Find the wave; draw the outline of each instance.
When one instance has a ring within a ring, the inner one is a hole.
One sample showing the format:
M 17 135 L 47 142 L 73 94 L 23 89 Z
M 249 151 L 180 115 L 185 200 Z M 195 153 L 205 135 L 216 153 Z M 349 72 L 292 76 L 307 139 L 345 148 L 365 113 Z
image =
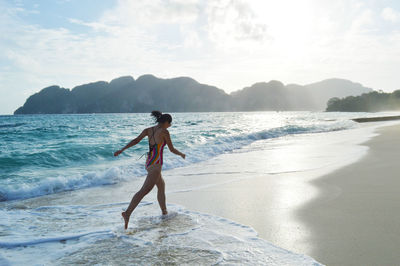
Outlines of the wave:
M 12 128 L 22 126 L 27 124 L 25 123 L 12 123 L 10 124 L 0 124 L 0 128 Z
M 43 238 L 33 239 L 22 241 L 16 242 L 18 241 L 8 241 L 10 242 L 4 241 L 0 241 L 0 248 L 10 248 L 31 246 L 39 244 L 64 241 L 78 239 L 82 237 L 97 234 L 95 235 L 104 234 L 110 234 L 113 232 L 109 230 L 105 231 L 99 231 L 89 232 L 73 235 L 68 235 L 53 237 L 47 237 Z
M 110 145 L 102 145 L 102 147 L 97 147 L 94 145 L 89 148 L 82 145 L 74 145 L 62 143 L 56 145 L 48 144 L 45 149 L 37 151 L 27 150 L 21 151 L 12 157 L 0 157 L 0 163 L 2 167 L 0 171 L 9 172 L 13 172 L 15 168 L 34 167 L 47 168 L 62 167 L 68 165 L 78 165 L 84 163 L 85 165 L 98 162 L 100 160 L 106 160 L 112 156 L 113 147 Z M 64 144 L 70 146 L 66 148 L 59 148 Z
M 72 176 L 60 176 L 52 178 L 49 178 L 32 183 L 19 184 L 18 188 L 8 188 L 0 187 L 0 201 L 30 198 L 40 196 L 61 192 L 98 186 L 115 184 L 124 179 L 120 169 L 116 167 L 112 167 L 104 172 L 100 173 L 91 172 L 80 176 L 70 177 Z
M 12 200 L 35 197 L 60 192 L 92 187 L 115 184 L 133 178 L 145 175 L 144 162 L 145 158 L 143 157 L 142 161 L 135 161 L 129 160 L 129 164 L 122 166 L 109 168 L 103 172 L 92 172 L 74 176 L 66 176 L 48 177 L 36 182 L 20 184 L 16 187 L 6 186 L 0 187 L 0 201 Z M 352 123 L 343 125 L 343 121 L 329 125 L 318 126 L 312 125 L 308 126 L 290 125 L 244 134 L 240 134 L 215 138 L 205 144 L 194 147 L 187 152 L 186 160 L 183 160 L 166 152 L 165 156 L 163 169 L 167 170 L 192 164 L 207 160 L 224 153 L 239 149 L 250 144 L 255 141 L 260 140 L 270 139 L 293 135 L 309 133 L 317 133 L 341 130 L 351 127 Z M 107 153 L 109 158 L 113 156 Z M 140 154 L 145 151 L 139 150 Z

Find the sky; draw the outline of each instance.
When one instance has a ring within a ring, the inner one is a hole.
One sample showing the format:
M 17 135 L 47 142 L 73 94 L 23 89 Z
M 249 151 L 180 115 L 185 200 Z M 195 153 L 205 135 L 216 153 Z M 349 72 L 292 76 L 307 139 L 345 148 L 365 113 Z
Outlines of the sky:
M 189 76 L 202 83 L 216 86 L 229 93 L 260 81 L 279 80 L 286 84 L 291 83 L 306 84 L 333 77 L 349 79 L 375 89 L 389 92 L 400 88 L 400 1 L 396 0 L 179 0 L 46 0 L 37 1 L 0 0 L 0 114 L 10 114 L 25 102 L 26 98 L 45 87 L 53 85 L 69 88 L 82 84 L 100 80 L 109 81 L 120 76 L 130 75 L 135 78 L 144 74 L 151 74 L 163 78 Z

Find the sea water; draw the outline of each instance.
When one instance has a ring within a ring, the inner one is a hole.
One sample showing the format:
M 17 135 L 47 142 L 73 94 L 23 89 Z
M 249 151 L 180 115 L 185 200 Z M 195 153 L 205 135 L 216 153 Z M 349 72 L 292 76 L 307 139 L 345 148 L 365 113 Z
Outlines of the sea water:
M 24 264 L 31 261 L 37 264 L 74 264 L 78 263 L 97 264 L 154 264 L 173 263 L 228 264 L 232 263 L 290 265 L 308 265 L 317 263 L 307 256 L 295 254 L 277 247 L 257 237 L 257 233 L 249 227 L 225 219 L 191 211 L 179 206 L 168 206 L 174 215 L 162 218 L 157 215 L 159 211 L 153 202 L 143 202 L 139 207 L 142 215 L 131 218 L 135 228 L 127 234 L 119 227 L 120 211 L 129 203 L 123 202 L 104 204 L 45 204 L 31 204 L 41 200 L 40 196 L 63 192 L 122 183 L 138 179 L 145 175 L 144 162 L 148 144 L 144 141 L 115 158 L 112 154 L 138 135 L 144 128 L 153 125 L 149 114 L 85 114 L 81 115 L 42 115 L 0 116 L 0 201 L 4 202 L 0 207 L 0 264 Z M 186 161 L 165 151 L 164 170 L 193 165 L 203 161 L 212 160 L 219 155 L 236 151 L 259 140 L 277 140 L 283 137 L 346 130 L 359 127 L 349 118 L 371 116 L 365 113 L 267 112 L 251 112 L 247 113 L 173 113 L 173 122 L 170 131 L 174 146 L 188 155 Z
M 134 147 L 125 151 L 119 158 L 114 158 L 112 154 L 141 133 L 144 128 L 153 125 L 151 117 L 147 114 L 88 114 L 86 115 L 42 115 L 0 116 L 0 201 L 27 198 L 69 190 L 112 184 L 139 177 L 146 173 L 144 166 L 145 156 L 139 157 L 148 151 L 148 141 L 143 141 Z M 163 169 L 166 170 L 211 159 L 220 154 L 239 149 L 257 140 L 278 138 L 286 135 L 325 132 L 348 129 L 357 125 L 348 118 L 358 115 L 351 114 L 297 112 L 262 112 L 258 113 L 181 113 L 173 114 L 172 126 L 169 130 L 175 147 L 187 154 L 186 160 L 166 152 Z

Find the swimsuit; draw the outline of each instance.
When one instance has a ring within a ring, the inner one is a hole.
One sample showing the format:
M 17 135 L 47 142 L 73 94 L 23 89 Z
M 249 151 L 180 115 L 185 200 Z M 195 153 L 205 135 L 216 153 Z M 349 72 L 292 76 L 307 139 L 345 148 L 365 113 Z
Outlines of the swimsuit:
M 146 169 L 150 166 L 154 165 L 159 164 L 162 166 L 163 162 L 163 150 L 166 143 L 164 142 L 161 144 L 157 144 L 154 137 L 155 131 L 154 133 L 154 128 L 152 128 L 153 133 L 152 135 L 154 142 L 153 146 L 152 144 L 151 146 L 150 141 L 149 139 L 149 148 L 148 157 L 146 163 Z

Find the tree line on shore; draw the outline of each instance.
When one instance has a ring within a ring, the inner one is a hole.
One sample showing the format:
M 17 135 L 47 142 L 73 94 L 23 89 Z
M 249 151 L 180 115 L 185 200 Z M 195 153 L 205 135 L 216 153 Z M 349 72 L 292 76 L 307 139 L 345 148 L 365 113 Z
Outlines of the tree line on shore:
M 357 96 L 349 96 L 342 98 L 335 97 L 330 99 L 327 104 L 326 111 L 331 112 L 339 111 L 344 112 L 370 112 L 389 111 L 400 110 L 400 90 L 397 90 L 391 93 L 387 93 L 380 91 L 374 91 Z

